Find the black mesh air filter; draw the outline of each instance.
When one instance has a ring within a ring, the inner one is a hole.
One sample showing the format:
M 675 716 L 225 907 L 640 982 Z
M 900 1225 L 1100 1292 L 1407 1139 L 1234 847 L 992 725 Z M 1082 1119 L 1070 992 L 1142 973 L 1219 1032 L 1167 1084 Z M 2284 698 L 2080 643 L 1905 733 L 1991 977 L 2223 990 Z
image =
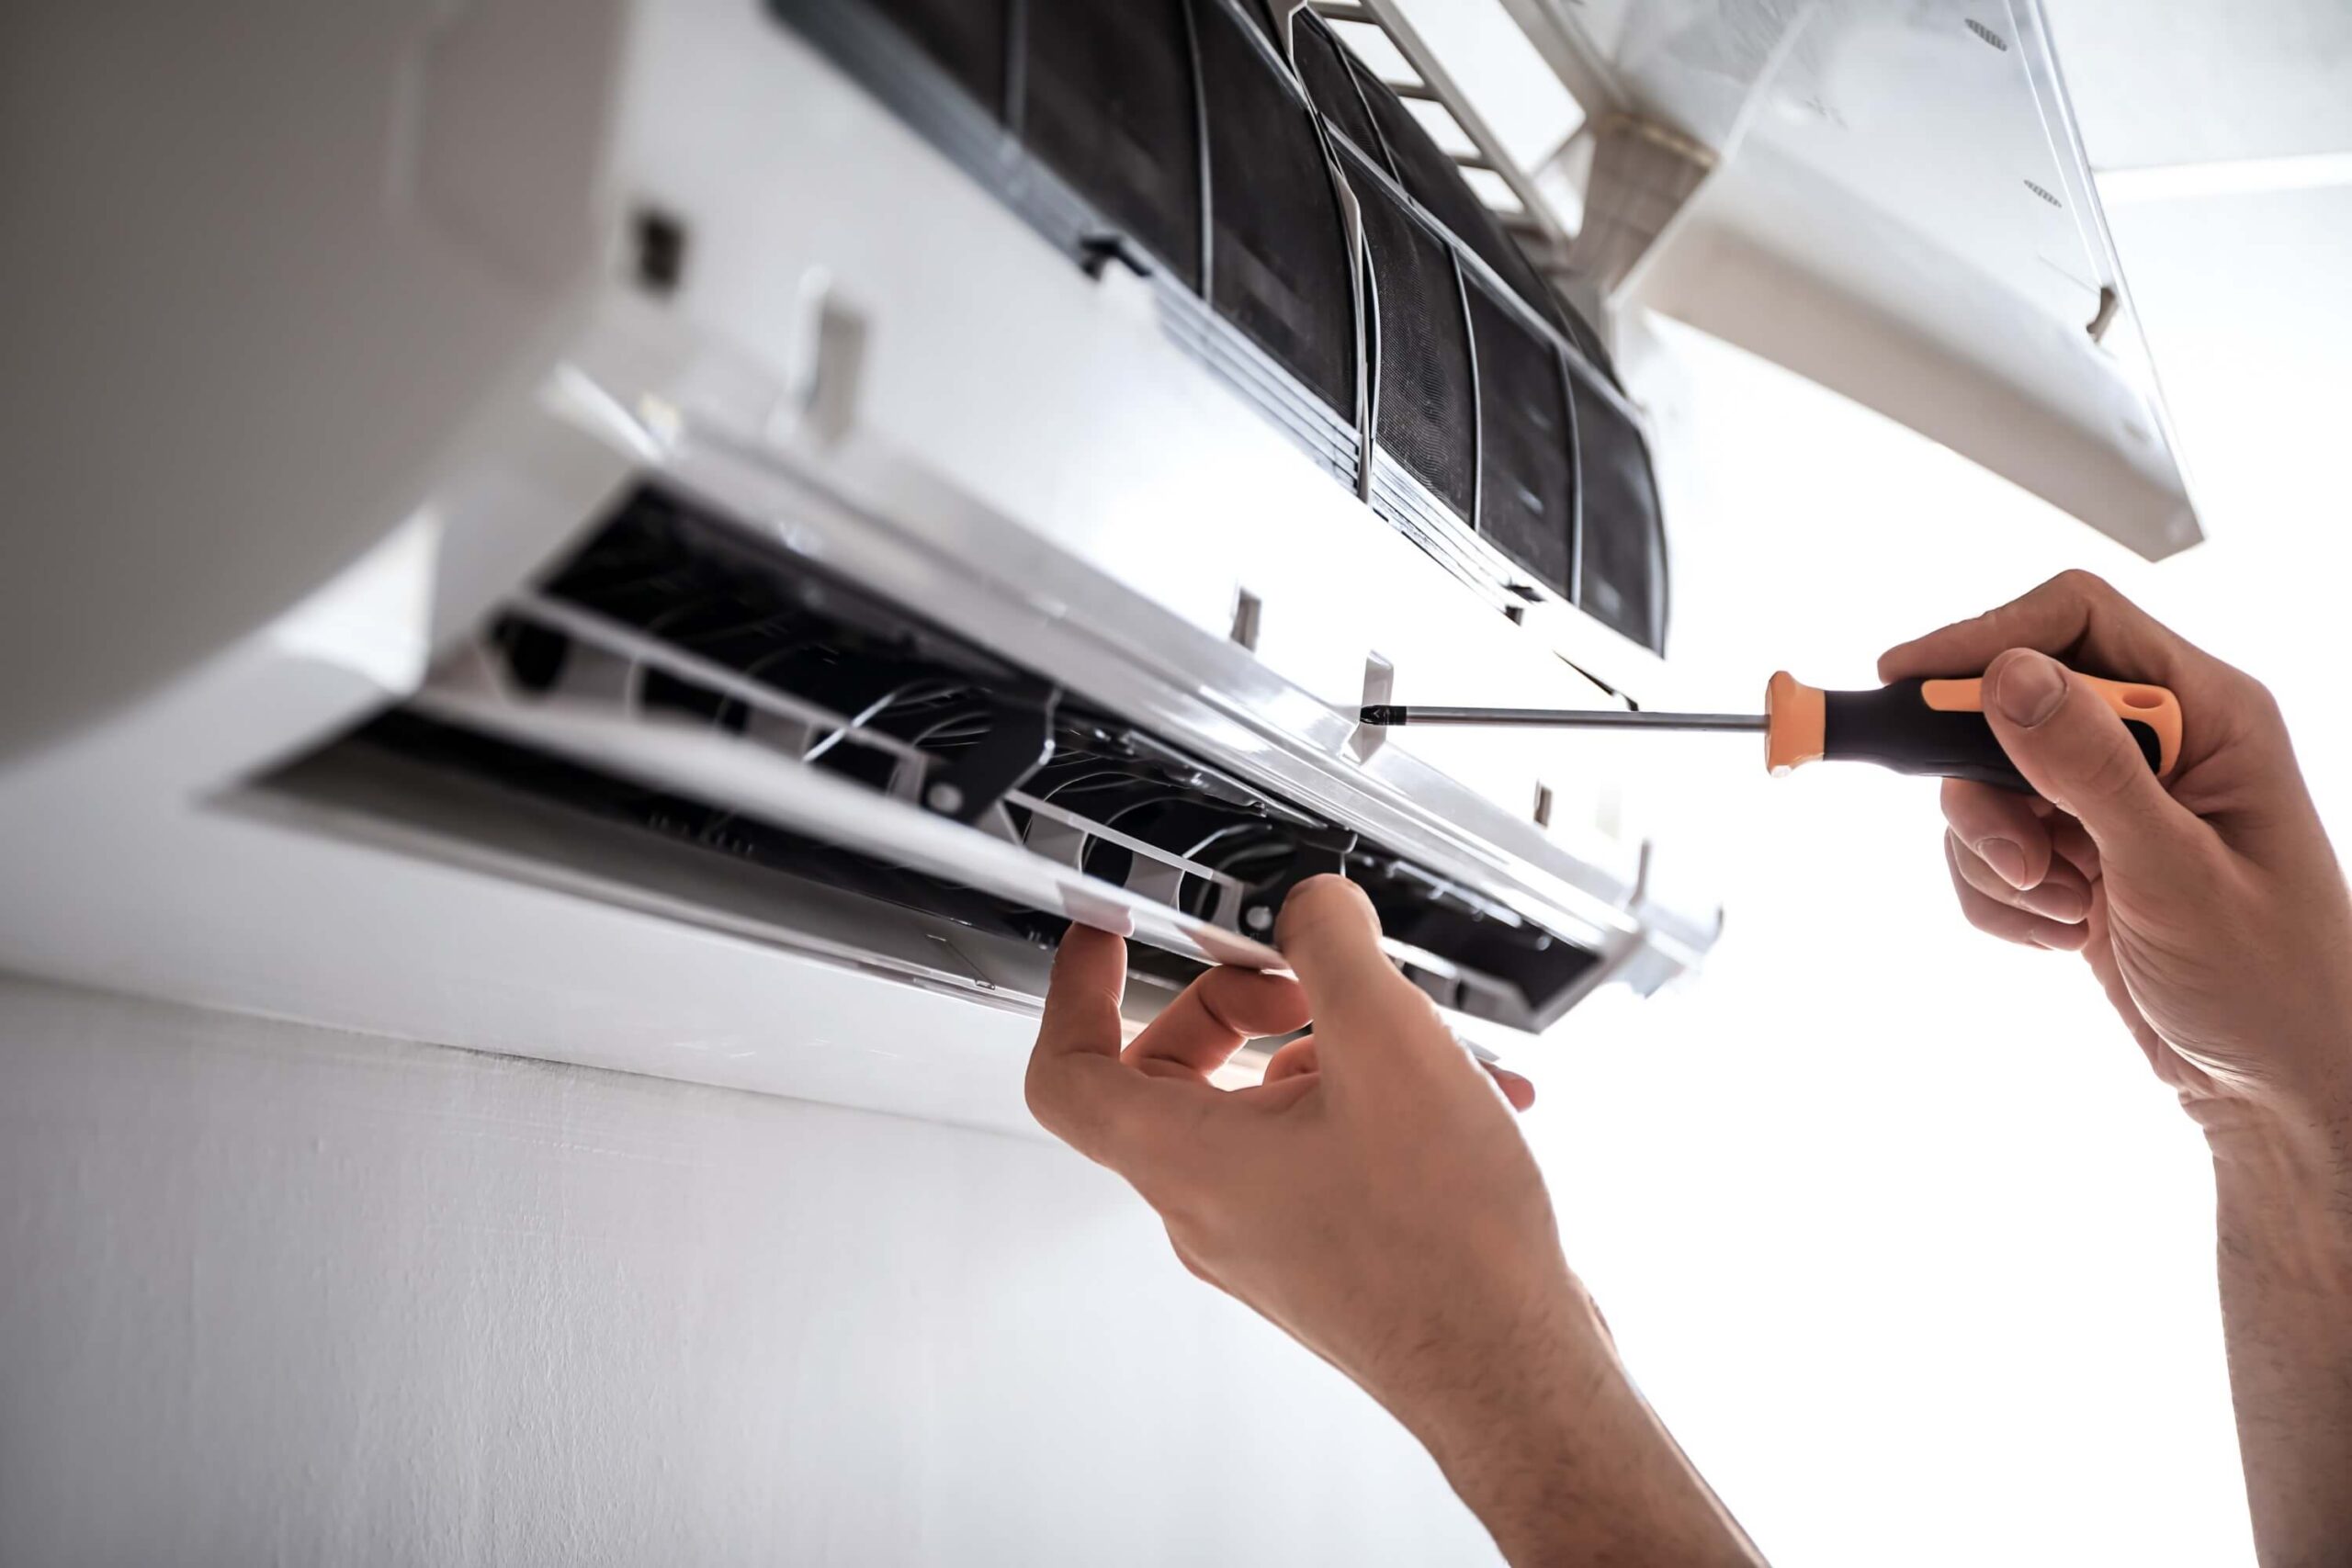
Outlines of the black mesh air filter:
M 1195 17 L 1209 129 L 1213 227 L 1211 302 L 1216 309 L 1342 415 L 1354 408 L 1354 314 L 1344 231 L 1329 173 L 1311 116 L 1278 68 L 1227 9 L 1213 0 L 1195 0 Z
M 1340 44 L 1322 21 L 1309 13 L 1299 13 L 1293 21 L 1296 66 L 1310 97 L 1329 124 L 1376 163 L 1384 158 L 1382 144 Z
M 1023 134 L 1031 150 L 1195 290 L 1200 282 L 1200 148 L 1190 40 L 1182 0 L 1026 0 L 1026 62 Z
M 1544 584 L 1565 595 L 1569 592 L 1574 524 L 1573 447 L 1560 359 L 1551 342 L 1540 336 L 1480 287 L 1467 289 L 1476 353 L 1481 424 L 1478 531 Z
M 1374 275 L 1378 313 L 1376 434 L 1380 445 L 1466 519 L 1473 510 L 1476 463 L 1476 417 L 1470 351 L 1458 273 L 1447 245 L 1407 214 L 1379 180 L 1361 176 L 1353 180 Z
M 1619 384 L 1611 361 L 1597 333 L 1575 308 L 1563 304 L 1558 313 L 1558 319 L 1568 339 L 1584 355 L 1589 363 L 1600 371 L 1604 378 L 1613 385 Z
M 1008 19 L 1012 0 L 873 0 L 874 6 L 940 64 L 993 114 L 1001 116 L 1006 92 Z
M 1610 400 L 1577 377 L 1570 378 L 1583 497 L 1580 523 L 1579 605 L 1598 619 L 1657 651 L 1664 651 L 1666 583 L 1658 502 L 1645 446 L 1638 428 Z
M 1548 318 L 1557 320 L 1557 307 L 1525 254 L 1502 229 L 1498 220 L 1469 186 L 1451 156 L 1442 151 L 1408 106 L 1358 62 L 1351 62 L 1363 97 L 1377 125 L 1393 172 L 1406 189 L 1461 242 L 1483 258 L 1522 299 Z

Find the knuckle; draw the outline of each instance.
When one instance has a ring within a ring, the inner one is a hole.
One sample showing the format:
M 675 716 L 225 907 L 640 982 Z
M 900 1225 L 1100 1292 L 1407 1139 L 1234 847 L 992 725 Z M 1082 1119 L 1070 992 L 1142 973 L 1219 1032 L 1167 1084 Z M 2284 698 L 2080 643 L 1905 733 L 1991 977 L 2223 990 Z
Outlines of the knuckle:
M 2283 724 L 2283 711 L 2274 692 L 2262 681 L 2242 671 L 2235 671 L 2238 693 L 2235 700 L 2242 711 L 2268 724 Z
M 1201 1258 L 1210 1238 L 1209 1226 L 1194 1194 L 1171 1183 L 1148 1179 L 1136 1188 L 1160 1219 L 1172 1247 L 1190 1265 Z
M 1046 1076 L 1033 1065 L 1023 1079 L 1023 1100 L 1033 1117 L 1048 1131 L 1059 1134 L 1059 1108 Z
M 2072 568 L 2058 573 L 2044 584 L 2044 589 L 2067 597 L 2100 603 L 2111 602 L 2119 597 L 2116 590 L 2105 579 L 2085 569 Z
M 1988 899 L 1970 898 L 1963 896 L 1961 900 L 1963 916 L 1971 926 L 1981 932 L 1998 937 L 2007 937 L 2011 926 L 2007 911 Z
M 1953 852 L 1953 870 L 1958 880 L 1976 895 L 1988 901 L 2001 902 L 2013 896 L 2013 891 L 1995 874 L 1984 862 L 1965 847 L 1956 846 Z
M 1190 986 L 1187 991 L 1215 1031 L 1240 1035 L 1245 1032 L 1236 1021 L 1236 1014 L 1247 1010 L 1248 993 L 1258 978 L 1258 972 L 1221 967 L 1210 971 Z
M 1196 1240 L 1185 1234 L 1187 1227 L 1180 1227 L 1179 1224 L 1171 1220 L 1165 1224 L 1171 1249 L 1182 1265 L 1194 1279 L 1222 1290 L 1221 1282 L 1204 1262 Z
M 1962 625 L 1966 627 L 1977 628 L 1969 640 L 1979 645 L 1989 643 L 2006 646 L 2011 641 L 2004 629 L 2017 615 L 2016 604 L 2003 604 L 1986 610 Z

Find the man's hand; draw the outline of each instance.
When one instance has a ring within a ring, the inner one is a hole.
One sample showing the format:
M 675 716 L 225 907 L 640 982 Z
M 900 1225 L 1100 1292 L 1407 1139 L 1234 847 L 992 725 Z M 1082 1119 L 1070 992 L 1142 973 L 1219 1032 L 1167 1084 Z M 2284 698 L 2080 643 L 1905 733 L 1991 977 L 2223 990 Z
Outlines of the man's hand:
M 2068 572 L 2007 605 L 1892 649 L 1879 661 L 1882 679 L 1984 673 L 1987 719 L 2039 799 L 1960 780 L 1944 784 L 1945 852 L 1964 912 L 1978 928 L 2017 942 L 2081 953 L 2159 1075 L 2201 1121 L 2234 1123 L 2250 1111 L 2306 1122 L 2337 1117 L 2352 1101 L 2352 899 L 2301 777 L 2278 706 L 2259 682 L 2184 642 L 2094 576 Z M 2168 785 L 2154 779 L 2122 723 L 2068 668 L 2170 686 L 2185 712 L 2181 757 Z
M 2240 1441 L 2258 1552 L 2266 1565 L 2352 1562 L 2352 898 L 2301 780 L 2277 705 L 2256 682 L 2191 647 L 2092 576 L 2069 572 L 2010 604 L 1887 652 L 1882 678 L 1984 674 L 1987 718 L 2039 800 L 1957 781 L 1944 785 L 1945 855 L 1967 918 L 1991 933 L 2041 947 L 2081 951 L 2151 1064 L 2205 1129 L 2215 1157 L 2221 1292 Z M 2160 682 L 2176 692 L 2185 714 L 2181 759 L 2168 786 L 2155 780 L 2117 716 L 2059 661 L 2106 676 Z
M 1074 926 L 1062 944 L 1026 1085 L 1030 1106 L 1046 1128 L 1128 1179 L 1162 1218 L 1178 1256 L 1193 1272 L 1255 1308 L 1365 1388 L 1420 1438 L 1513 1561 L 1753 1562 L 1745 1542 L 1624 1378 L 1589 1301 L 1566 1264 L 1544 1184 L 1511 1114 L 1532 1092 L 1513 1075 L 1489 1075 L 1444 1027 L 1430 1001 L 1385 958 L 1370 901 L 1340 877 L 1303 883 L 1283 908 L 1276 937 L 1297 978 L 1222 968 L 1200 978 L 1122 1051 L 1123 941 Z M 1297 1031 L 1312 1021 L 1315 1032 L 1279 1048 L 1261 1086 L 1221 1092 L 1207 1078 L 1247 1038 Z

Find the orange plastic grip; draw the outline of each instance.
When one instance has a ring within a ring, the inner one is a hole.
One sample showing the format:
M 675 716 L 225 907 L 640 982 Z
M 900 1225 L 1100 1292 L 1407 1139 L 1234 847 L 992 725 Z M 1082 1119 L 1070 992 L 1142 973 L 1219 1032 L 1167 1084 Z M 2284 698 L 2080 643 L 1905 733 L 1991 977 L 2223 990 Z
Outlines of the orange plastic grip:
M 1778 777 L 1803 764 L 1821 759 L 1826 746 L 1826 693 L 1796 681 L 1788 671 L 1778 671 L 1768 682 L 1767 700 L 1767 771 Z
M 2119 682 L 2077 673 L 2076 677 L 2099 694 L 2122 720 L 2148 726 L 2159 742 L 2155 776 L 2167 779 L 2178 762 L 2182 733 L 2182 711 L 2177 696 L 2167 688 L 2151 683 Z M 1984 712 L 1982 677 L 1977 678 L 1928 680 L 1921 685 L 1921 697 L 1929 707 L 1941 711 Z

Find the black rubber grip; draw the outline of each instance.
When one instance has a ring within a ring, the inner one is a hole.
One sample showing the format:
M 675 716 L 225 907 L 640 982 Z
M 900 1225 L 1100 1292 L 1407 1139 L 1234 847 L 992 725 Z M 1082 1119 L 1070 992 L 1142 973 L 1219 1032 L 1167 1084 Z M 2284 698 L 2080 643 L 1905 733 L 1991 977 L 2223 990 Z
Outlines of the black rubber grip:
M 1923 679 L 1909 679 L 1875 690 L 1824 693 L 1824 760 L 1866 761 L 1903 773 L 1966 779 L 2030 794 L 2032 789 L 2009 761 L 1982 712 L 1930 709 L 1922 696 Z M 2160 740 L 2153 726 L 2126 718 L 2125 722 L 2153 771 L 2160 765 Z

